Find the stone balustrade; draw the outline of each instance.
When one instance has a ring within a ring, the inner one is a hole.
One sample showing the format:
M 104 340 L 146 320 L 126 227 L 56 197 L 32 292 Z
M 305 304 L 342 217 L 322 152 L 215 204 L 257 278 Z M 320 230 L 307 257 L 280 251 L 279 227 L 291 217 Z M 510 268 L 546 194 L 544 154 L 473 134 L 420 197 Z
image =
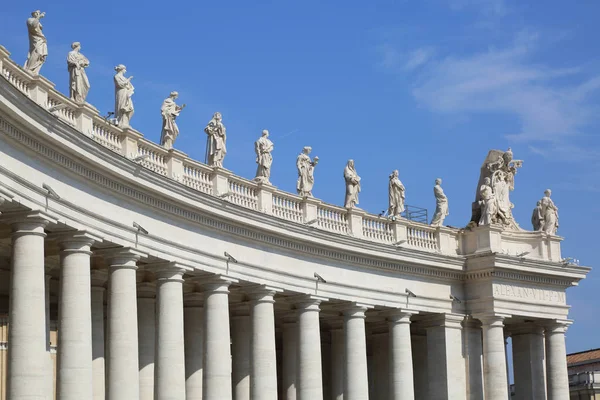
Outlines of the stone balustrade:
M 487 251 L 505 252 L 506 247 L 514 250 L 512 255 L 527 253 L 529 257 L 560 262 L 560 238 L 536 232 L 509 232 L 487 226 L 468 231 L 444 227 L 434 227 L 421 223 L 400 218 L 394 221 L 356 209 L 349 210 L 343 207 L 327 204 L 313 198 L 304 198 L 234 175 L 226 169 L 210 167 L 189 157 L 178 150 L 167 150 L 143 137 L 141 133 L 130 128 L 122 129 L 100 116 L 97 110 L 89 104 L 79 105 L 53 88 L 54 84 L 41 76 L 32 76 L 12 60 L 8 51 L 0 45 L 0 69 L 3 78 L 38 104 L 54 114 L 59 120 L 75 128 L 101 145 L 134 161 L 143 167 L 179 182 L 202 193 L 219 197 L 232 204 L 272 215 L 278 218 L 338 234 L 353 236 L 358 239 L 429 252 L 451 255 L 470 254 L 483 249 Z M 481 243 L 489 243 L 487 247 Z

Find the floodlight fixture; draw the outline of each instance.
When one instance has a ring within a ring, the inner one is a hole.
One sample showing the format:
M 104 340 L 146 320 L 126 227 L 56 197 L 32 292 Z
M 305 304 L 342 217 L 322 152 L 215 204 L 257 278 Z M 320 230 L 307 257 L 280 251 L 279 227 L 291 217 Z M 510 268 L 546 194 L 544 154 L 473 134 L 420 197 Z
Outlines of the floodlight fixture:
M 134 222 L 133 223 L 133 227 L 137 229 L 137 231 L 147 235 L 149 232 L 140 225 L 138 223 Z
M 43 182 L 42 187 L 47 191 L 47 195 L 57 200 L 60 200 L 61 197 L 50 187 L 51 186 Z
M 462 303 L 460 299 L 457 297 L 451 294 L 449 296 L 451 300 L 455 302 L 460 304 L 461 303 Z
M 227 252 L 225 250 L 224 255 L 227 259 L 229 261 L 234 263 L 238 263 L 237 259 L 236 259 Z
M 531 253 L 531 251 L 527 251 L 517 254 L 518 259 L 519 258 L 523 258 L 527 255 Z
M 309 221 L 305 223 L 306 225 L 310 226 L 318 222 L 318 218 L 316 218 L 314 219 Z
M 234 193 L 230 191 L 225 193 L 224 193 L 218 196 L 218 197 L 224 199 L 222 198 L 226 198 L 232 195 Z
M 406 287 L 405 292 L 408 296 L 409 297 L 417 297 L 412 291 L 407 288 Z
M 140 162 L 149 158 L 151 156 L 148 154 L 143 154 L 138 156 L 137 156 L 133 158 L 132 159 L 133 162 Z
M 314 277 L 316 278 L 317 282 L 326 283 L 327 283 L 325 279 L 316 272 L 314 272 Z

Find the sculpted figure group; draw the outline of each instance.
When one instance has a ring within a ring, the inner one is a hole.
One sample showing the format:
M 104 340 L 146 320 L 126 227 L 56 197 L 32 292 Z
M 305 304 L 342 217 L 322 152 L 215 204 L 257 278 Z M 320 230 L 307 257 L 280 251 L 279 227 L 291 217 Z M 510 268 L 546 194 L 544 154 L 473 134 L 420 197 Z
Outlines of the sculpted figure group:
M 510 191 L 514 190 L 514 177 L 523 162 L 519 160 L 513 160 L 513 154 L 510 148 L 504 152 L 491 149 L 482 167 L 479 184 L 473 208 L 472 224 L 479 225 L 499 224 L 508 229 L 520 229 L 513 218 Z M 129 128 L 134 113 L 132 76 L 126 77 L 126 65 L 120 64 L 114 68 L 115 102 L 113 122 L 121 128 Z M 90 87 L 86 71 L 91 62 L 81 53 L 81 43 L 73 42 L 66 59 L 69 75 L 69 97 L 78 104 L 85 103 Z M 41 20 L 46 14 L 36 9 L 26 21 L 29 41 L 29 51 L 23 68 L 33 75 L 38 75 L 48 55 L 47 39 L 42 31 Z M 206 161 L 210 166 L 222 168 L 226 153 L 226 130 L 221 113 L 216 112 L 203 131 L 207 134 Z M 178 92 L 174 91 L 163 102 L 161 107 L 162 123 L 160 143 L 166 150 L 171 150 L 180 132 L 176 120 L 186 105 L 177 105 Z M 533 230 L 555 235 L 558 228 L 558 209 L 550 197 L 552 191 L 546 190 L 545 195 L 537 204 L 531 219 Z M 319 161 L 318 157 L 310 158 L 311 146 L 305 146 L 296 161 L 298 176 L 296 188 L 300 197 L 313 197 L 314 171 Z M 254 181 L 265 184 L 271 184 L 270 180 L 274 145 L 270 139 L 268 130 L 263 130 L 261 136 L 255 143 L 257 169 Z M 394 170 L 389 176 L 388 199 L 388 217 L 394 219 L 401 216 L 405 209 L 406 190 L 399 178 L 399 170 Z M 349 209 L 358 206 L 362 180 L 355 170 L 354 160 L 349 160 L 344 168 L 345 192 L 344 206 Z M 445 218 L 449 215 L 448 200 L 441 186 L 442 181 L 439 177 L 435 182 L 434 191 L 436 209 L 431 222 L 431 226 L 442 226 Z

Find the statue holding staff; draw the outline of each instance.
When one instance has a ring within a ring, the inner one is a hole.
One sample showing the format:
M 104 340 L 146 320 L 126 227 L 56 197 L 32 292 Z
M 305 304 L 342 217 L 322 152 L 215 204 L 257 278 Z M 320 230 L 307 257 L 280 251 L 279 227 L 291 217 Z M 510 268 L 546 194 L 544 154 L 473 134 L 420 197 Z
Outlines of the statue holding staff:
M 160 143 L 164 148 L 169 150 L 173 148 L 174 143 L 179 134 L 179 129 L 175 121 L 186 105 L 178 106 L 175 102 L 178 96 L 178 92 L 174 91 L 170 93 L 168 98 L 163 101 L 161 108 L 161 112 L 163 121 L 161 134 Z
M 211 119 L 205 129 L 206 134 L 208 135 L 207 140 L 207 150 L 208 166 L 223 167 L 223 161 L 226 154 L 226 129 L 222 122 L 222 116 L 220 112 L 215 112 L 212 119 Z
M 399 179 L 399 171 L 395 169 L 389 177 L 389 202 L 388 215 L 391 217 L 399 217 L 404 210 L 405 196 L 405 187 Z
M 449 215 L 448 202 L 447 198 L 441 186 L 442 182 L 442 178 L 437 178 L 435 182 L 434 190 L 434 194 L 436 199 L 436 209 L 433 217 L 431 223 L 432 226 L 442 226 L 444 221 L 445 217 Z
M 345 208 L 353 208 L 359 204 L 359 200 L 358 195 L 361 189 L 360 182 L 361 179 L 356 172 L 354 164 L 354 160 L 350 159 L 347 164 L 344 170 L 344 176 L 346 183 Z
M 314 169 L 319 161 L 319 157 L 314 157 L 314 160 L 311 160 L 309 155 L 313 149 L 309 146 L 303 147 L 303 149 L 301 154 L 297 157 L 297 163 L 296 163 L 298 172 L 297 189 L 298 195 L 302 197 L 312 197 L 312 191 L 314 184 Z
M 545 196 L 541 200 L 542 213 L 543 219 L 543 231 L 551 235 L 556 235 L 557 230 L 559 226 L 558 221 L 558 209 L 551 198 L 551 191 L 552 190 L 548 189 L 544 192 Z
M 33 74 L 38 75 L 42 66 L 45 62 L 48 54 L 47 44 L 47 40 L 42 31 L 43 28 L 40 20 L 45 17 L 45 12 L 41 12 L 39 9 L 31 13 L 31 17 L 27 19 L 27 25 L 29 40 L 29 49 L 27 59 L 24 66 L 24 69 Z
M 132 96 L 134 93 L 134 88 L 131 83 L 132 75 L 128 78 L 125 77 L 126 69 L 125 65 L 121 64 L 115 67 L 116 73 L 114 77 L 115 89 L 115 116 L 117 120 L 117 123 L 120 128 L 130 128 L 130 121 L 134 113 L 134 108 L 132 100 Z
M 269 130 L 262 130 L 262 136 L 255 142 L 255 146 L 257 169 L 256 176 L 254 179 L 255 181 L 270 184 L 269 178 L 270 180 L 271 167 L 273 159 L 271 153 L 273 150 L 274 146 L 272 141 L 268 139 L 269 135 Z
M 90 88 L 90 84 L 85 70 L 89 65 L 89 60 L 84 55 L 80 53 L 81 45 L 79 42 L 73 42 L 71 46 L 72 47 L 72 51 L 68 53 L 67 61 L 69 76 L 70 98 L 79 103 L 84 103 Z

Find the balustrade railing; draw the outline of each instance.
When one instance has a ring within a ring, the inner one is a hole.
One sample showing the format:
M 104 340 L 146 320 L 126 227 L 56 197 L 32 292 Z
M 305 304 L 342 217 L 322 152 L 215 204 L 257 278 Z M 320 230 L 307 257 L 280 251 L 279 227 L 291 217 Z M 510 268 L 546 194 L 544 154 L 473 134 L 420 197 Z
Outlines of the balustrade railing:
M 362 218 L 362 226 L 363 238 L 384 243 L 391 243 L 395 241 L 395 237 L 393 227 L 393 222 L 386 218 L 374 217 L 367 215 Z
M 83 115 L 80 106 L 53 88 L 53 84 L 42 77 L 33 77 L 10 59 L 7 51 L 0 45 L 0 70 L 3 78 L 9 83 L 30 98 L 72 126 L 89 132 L 82 132 L 104 147 L 128 157 L 144 157 L 137 161 L 142 166 L 164 176 L 179 179 L 184 185 L 204 193 L 211 194 L 216 193 L 214 176 L 221 176 L 225 181 L 229 192 L 224 196 L 219 188 L 220 196 L 230 202 L 250 209 L 268 213 L 282 219 L 299 223 L 306 222 L 319 229 L 346 235 L 350 233 L 350 218 L 345 208 L 314 202 L 309 207 L 307 201 L 295 195 L 272 188 L 266 189 L 252 181 L 220 171 L 182 155 L 182 166 L 175 173 L 169 161 L 169 152 L 162 147 L 145 139 L 139 134 L 131 135 L 102 118 L 95 109 Z M 362 214 L 356 226 L 355 221 L 357 214 L 352 218 L 352 230 L 355 235 L 367 240 L 386 244 L 406 240 L 410 247 L 428 251 L 438 251 L 440 246 L 438 239 L 439 231 L 428 225 L 405 219 L 394 221 L 369 214 Z M 417 219 L 424 211 L 426 220 L 426 211 L 416 209 L 416 215 L 411 208 L 410 219 Z M 263 196 L 262 190 L 269 190 L 269 196 Z M 406 226 L 405 230 L 395 229 L 398 225 Z M 264 199 L 268 199 L 269 207 L 265 206 Z M 79 118 L 88 118 L 86 123 Z M 452 235 L 459 234 L 455 230 Z M 450 254 L 456 249 L 450 249 Z
M 229 192 L 228 201 L 235 204 L 248 208 L 256 210 L 258 209 L 258 190 L 257 185 L 253 182 L 247 181 L 240 177 L 230 176 L 229 179 Z
M 210 167 L 191 160 L 185 160 L 183 164 L 183 177 L 182 181 L 184 185 L 205 193 L 212 194 L 212 185 L 210 177 L 212 170 Z
M 302 198 L 295 196 L 286 194 L 281 192 L 273 193 L 273 200 L 272 211 L 273 215 L 283 219 L 298 222 L 303 222 L 304 217 L 302 207 Z

